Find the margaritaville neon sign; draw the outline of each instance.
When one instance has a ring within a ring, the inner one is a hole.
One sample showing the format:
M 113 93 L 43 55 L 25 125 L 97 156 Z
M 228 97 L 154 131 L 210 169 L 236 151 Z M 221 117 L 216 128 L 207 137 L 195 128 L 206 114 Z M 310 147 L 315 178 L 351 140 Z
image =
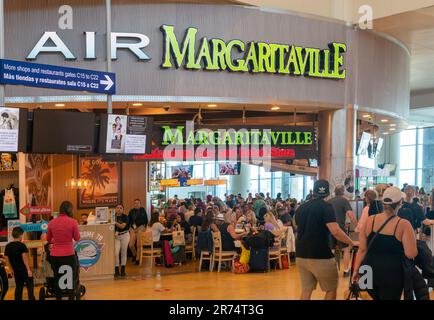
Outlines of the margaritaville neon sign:
M 346 73 L 343 55 L 347 49 L 346 44 L 337 42 L 330 43 L 327 49 L 322 49 L 283 44 L 250 41 L 246 42 L 236 39 L 226 41 L 217 38 L 209 39 L 205 37 L 198 40 L 197 35 L 198 29 L 192 27 L 187 29 L 182 43 L 179 42 L 175 34 L 175 27 L 170 25 L 163 25 L 161 29 L 164 40 L 164 48 L 162 68 L 179 68 L 183 65 L 186 69 L 197 70 L 220 71 L 224 70 L 236 72 L 267 73 L 335 79 L 345 79 Z
M 185 126 L 178 126 L 174 127 L 168 126 L 162 126 L 163 134 L 161 144 L 162 146 L 175 145 L 182 146 L 193 145 L 191 146 L 206 145 L 214 146 L 223 145 L 246 146 L 278 146 L 282 147 L 305 146 L 311 146 L 315 144 L 313 130 L 305 130 L 301 131 L 289 129 L 289 130 L 282 129 L 278 130 L 274 129 L 242 129 L 238 130 L 232 129 L 219 129 L 215 130 L 209 129 L 185 130 Z

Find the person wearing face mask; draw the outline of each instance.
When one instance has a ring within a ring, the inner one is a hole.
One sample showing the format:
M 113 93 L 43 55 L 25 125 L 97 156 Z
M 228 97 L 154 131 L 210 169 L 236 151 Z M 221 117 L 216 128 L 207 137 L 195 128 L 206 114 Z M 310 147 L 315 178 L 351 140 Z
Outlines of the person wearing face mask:
M 115 279 L 126 276 L 125 268 L 126 268 L 127 257 L 127 253 L 130 240 L 129 225 L 129 216 L 124 213 L 124 208 L 122 205 L 118 205 L 115 209 L 115 246 Z M 118 270 L 120 266 L 121 270 Z
M 402 204 L 402 191 L 395 187 L 391 187 L 386 189 L 383 195 L 383 202 L 384 208 L 383 212 L 373 216 L 368 217 L 365 225 L 359 236 L 360 240 L 360 247 L 357 256 L 354 274 L 352 278 L 352 283 L 357 283 L 360 277 L 358 270 L 362 264 L 372 267 L 373 285 L 368 290 L 369 295 L 375 300 L 400 300 L 404 289 L 404 272 L 402 260 L 404 255 L 409 259 L 413 260 L 417 255 L 417 250 L 415 234 L 412 226 L 410 222 L 397 216 L 397 213 Z

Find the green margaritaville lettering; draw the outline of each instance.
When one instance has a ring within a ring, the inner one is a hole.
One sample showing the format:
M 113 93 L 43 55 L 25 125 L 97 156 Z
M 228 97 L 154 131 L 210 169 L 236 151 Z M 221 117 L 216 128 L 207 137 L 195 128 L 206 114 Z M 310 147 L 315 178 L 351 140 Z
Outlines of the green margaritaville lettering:
M 223 130 L 213 131 L 208 129 L 204 130 L 191 131 L 185 134 L 185 126 L 178 126 L 174 128 L 167 126 L 162 126 L 163 131 L 163 137 L 161 145 L 165 146 L 170 145 L 243 145 L 266 145 L 270 146 L 285 145 L 310 145 L 314 144 L 312 131 L 288 131 L 254 130 L 241 130 L 237 131 L 231 130 Z
M 326 49 L 321 49 L 273 43 L 257 42 L 252 41 L 246 43 L 237 39 L 226 42 L 220 39 L 197 38 L 198 28 L 187 28 L 183 41 L 179 42 L 175 34 L 175 26 L 163 25 L 161 29 L 164 39 L 164 54 L 161 68 L 179 68 L 183 66 L 187 69 L 216 71 L 223 70 L 238 72 L 284 74 L 296 76 L 302 75 L 311 77 L 335 79 L 345 79 L 346 73 L 343 55 L 347 50 L 346 44 L 337 42 L 330 43 Z

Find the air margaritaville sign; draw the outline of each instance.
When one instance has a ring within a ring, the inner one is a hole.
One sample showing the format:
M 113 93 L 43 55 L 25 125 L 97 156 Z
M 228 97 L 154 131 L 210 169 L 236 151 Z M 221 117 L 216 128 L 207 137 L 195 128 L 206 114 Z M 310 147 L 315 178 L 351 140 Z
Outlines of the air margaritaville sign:
M 331 79 L 345 79 L 346 73 L 343 54 L 347 51 L 346 43 L 332 42 L 324 49 L 285 44 L 250 41 L 246 42 L 238 39 L 226 41 L 216 38 L 209 39 L 205 37 L 198 39 L 198 28 L 188 28 L 182 41 L 175 36 L 175 27 L 170 25 L 162 25 L 160 29 L 163 34 L 163 54 L 161 67 L 164 69 L 184 67 L 191 70 L 224 71 L 279 74 L 283 75 L 304 76 Z M 148 36 L 138 33 L 111 33 L 111 59 L 116 61 L 118 49 L 127 49 L 141 61 L 151 61 L 150 56 L 146 53 L 149 46 L 153 45 Z M 41 53 L 60 53 L 68 60 L 75 60 L 76 56 L 56 32 L 46 31 L 26 57 L 29 60 L 36 60 Z M 96 41 L 95 32 L 85 32 L 85 59 L 90 60 L 97 58 Z M 124 41 L 129 38 L 129 42 Z
M 245 72 L 258 73 L 266 73 L 334 79 L 345 79 L 346 74 L 343 55 L 347 49 L 345 43 L 331 42 L 326 49 L 312 48 L 286 44 L 259 42 L 252 41 L 246 42 L 236 39 L 226 41 L 217 38 L 209 39 L 205 37 L 198 40 L 198 29 L 192 27 L 187 29 L 182 42 L 178 40 L 175 34 L 175 27 L 170 25 L 163 25 L 161 29 L 164 40 L 164 48 L 162 68 L 178 68 L 182 66 L 188 69 L 195 70 Z

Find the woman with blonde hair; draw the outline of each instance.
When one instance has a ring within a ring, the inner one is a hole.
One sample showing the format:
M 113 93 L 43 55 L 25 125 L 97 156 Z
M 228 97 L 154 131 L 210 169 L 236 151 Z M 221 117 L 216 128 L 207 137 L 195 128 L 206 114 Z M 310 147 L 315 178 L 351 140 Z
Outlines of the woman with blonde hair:
M 269 231 L 274 234 L 272 235 L 279 236 L 280 236 L 282 232 L 282 230 L 277 221 L 274 215 L 270 212 L 268 212 L 268 213 L 264 215 L 265 227 L 264 225 L 265 230 Z
M 246 222 L 252 226 L 250 227 L 256 227 L 257 225 L 257 221 L 256 216 L 254 212 L 254 211 L 249 210 L 251 211 L 247 211 L 246 216 Z

